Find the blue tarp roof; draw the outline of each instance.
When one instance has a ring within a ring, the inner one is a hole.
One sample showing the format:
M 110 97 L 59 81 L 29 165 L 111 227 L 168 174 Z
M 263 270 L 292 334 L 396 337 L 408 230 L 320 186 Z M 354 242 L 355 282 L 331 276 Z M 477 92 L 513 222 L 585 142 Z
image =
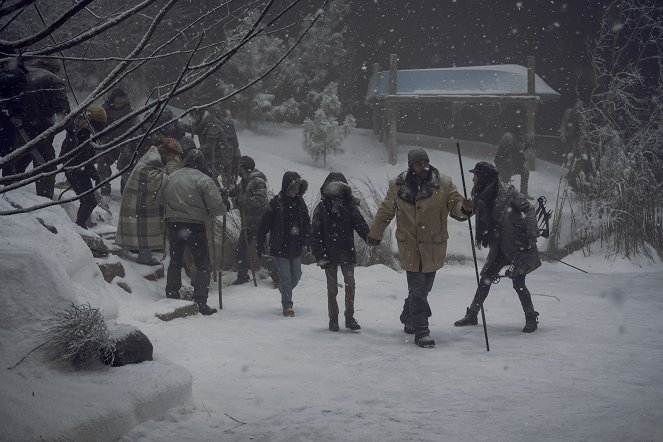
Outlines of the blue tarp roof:
M 472 96 L 491 95 L 500 95 L 504 96 L 515 95 L 521 96 L 527 94 L 527 68 L 520 65 L 495 65 L 491 66 L 478 66 L 428 69 L 397 70 L 397 95 L 408 95 L 447 96 L 460 95 Z M 388 95 L 389 77 L 389 71 L 375 73 L 370 79 L 366 97 L 367 100 L 380 99 Z M 557 99 L 560 94 L 554 90 L 537 75 L 535 79 L 535 94 L 543 100 Z

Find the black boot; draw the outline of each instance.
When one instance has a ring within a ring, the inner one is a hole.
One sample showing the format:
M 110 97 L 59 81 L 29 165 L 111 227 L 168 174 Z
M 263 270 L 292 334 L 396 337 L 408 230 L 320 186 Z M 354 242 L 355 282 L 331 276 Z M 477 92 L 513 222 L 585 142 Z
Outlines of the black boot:
M 231 285 L 241 285 L 250 281 L 250 279 L 248 275 L 238 275 L 235 281 L 232 282 Z
M 329 330 L 333 332 L 338 332 L 339 330 L 338 318 L 337 316 L 329 319 Z
M 422 348 L 435 346 L 435 342 L 430 336 L 428 333 L 424 333 L 426 334 L 416 335 L 415 338 L 415 344 Z
M 526 333 L 530 333 L 535 331 L 536 329 L 537 331 L 538 325 L 537 327 L 538 322 L 537 317 L 538 319 L 539 314 L 538 312 L 531 310 L 533 311 L 525 312 L 526 322 L 525 326 L 522 331 Z
M 198 307 L 199 311 L 202 315 L 208 316 L 213 314 L 217 312 L 217 309 L 209 307 L 206 303 L 202 302 L 197 302 Z
M 466 313 L 466 315 L 461 319 L 455 322 L 454 325 L 458 327 L 472 325 L 477 325 L 478 323 L 478 313 L 474 311 L 469 308 L 467 308 Z
M 353 331 L 359 330 L 362 328 L 361 327 L 354 318 L 355 317 L 346 317 L 345 322 L 345 327 Z

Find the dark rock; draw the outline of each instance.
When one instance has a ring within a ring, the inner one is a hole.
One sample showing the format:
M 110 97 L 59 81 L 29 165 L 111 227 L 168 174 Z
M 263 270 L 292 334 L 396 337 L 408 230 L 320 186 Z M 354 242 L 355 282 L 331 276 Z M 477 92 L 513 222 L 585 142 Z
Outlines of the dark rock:
M 126 282 L 120 281 L 121 282 L 117 282 L 117 285 L 128 293 L 132 293 L 132 289 L 130 287 Z
M 165 276 L 164 267 L 163 265 L 159 264 L 157 268 L 157 266 L 152 266 L 152 272 L 146 275 L 144 275 L 144 278 L 150 281 L 157 281 L 157 280 L 162 278 Z
M 183 318 L 189 316 L 194 315 L 198 313 L 198 305 L 194 303 L 190 303 L 180 307 L 175 308 L 172 312 L 165 313 L 161 314 L 156 314 L 157 317 L 163 321 L 169 321 L 178 318 Z
M 142 331 L 128 326 L 123 333 L 111 332 L 115 340 L 116 346 L 112 361 L 104 361 L 107 365 L 111 365 L 115 367 L 130 364 L 139 363 L 145 361 L 151 361 L 153 358 L 153 345 L 147 336 Z
M 85 242 L 95 258 L 105 257 L 109 255 L 109 249 L 103 241 L 99 236 L 81 235 L 82 238 Z
M 124 266 L 119 262 L 115 263 L 99 263 L 98 265 L 106 282 L 110 283 L 115 277 L 125 277 L 125 271 Z

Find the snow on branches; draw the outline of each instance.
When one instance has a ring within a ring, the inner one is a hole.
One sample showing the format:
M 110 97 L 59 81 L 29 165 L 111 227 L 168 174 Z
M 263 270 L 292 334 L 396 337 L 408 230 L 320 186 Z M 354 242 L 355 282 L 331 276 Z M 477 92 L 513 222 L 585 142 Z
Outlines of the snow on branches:
M 316 110 L 313 118 L 307 118 L 304 122 L 304 149 L 316 162 L 321 156 L 323 159 L 323 164 L 326 165 L 326 161 L 327 153 L 335 154 L 339 154 L 343 153 L 342 144 L 352 128 L 356 125 L 355 118 L 351 115 L 347 115 L 341 125 L 337 119 L 341 111 L 341 103 L 337 95 L 338 85 L 332 81 L 324 90 L 321 94 L 317 95 L 315 99 L 320 103 L 319 108 Z

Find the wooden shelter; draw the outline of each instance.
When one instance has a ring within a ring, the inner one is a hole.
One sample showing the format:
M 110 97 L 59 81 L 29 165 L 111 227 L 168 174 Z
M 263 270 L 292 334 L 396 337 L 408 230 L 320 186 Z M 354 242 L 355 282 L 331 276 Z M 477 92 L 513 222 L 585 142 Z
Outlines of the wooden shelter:
M 374 73 L 369 82 L 366 99 L 373 109 L 373 132 L 382 136 L 388 148 L 390 164 L 396 164 L 396 141 L 397 125 L 400 106 L 417 106 L 436 103 L 450 103 L 454 106 L 476 103 L 514 103 L 524 106 L 526 115 L 525 150 L 530 156 L 529 168 L 534 169 L 535 146 L 535 121 L 538 104 L 558 99 L 560 95 L 535 74 L 535 57 L 528 57 L 528 66 L 514 65 L 504 65 L 402 70 L 397 70 L 397 55 L 390 54 L 390 71 L 379 71 L 379 65 L 373 64 Z

